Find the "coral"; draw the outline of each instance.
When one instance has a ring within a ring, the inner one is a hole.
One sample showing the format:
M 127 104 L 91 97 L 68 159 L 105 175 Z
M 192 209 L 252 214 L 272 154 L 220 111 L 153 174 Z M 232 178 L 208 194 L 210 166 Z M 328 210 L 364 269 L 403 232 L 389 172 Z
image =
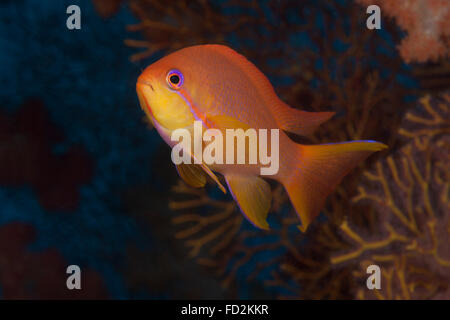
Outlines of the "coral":
M 242 225 L 243 219 L 234 201 L 213 199 L 208 193 L 206 189 L 193 189 L 188 187 L 181 181 L 173 189 L 179 199 L 181 195 L 184 199 L 172 200 L 169 204 L 171 209 L 181 213 L 172 219 L 173 223 L 179 228 L 174 237 L 185 241 L 185 245 L 189 248 L 189 255 L 194 258 L 201 265 L 215 270 L 215 274 L 221 278 L 223 287 L 229 287 L 236 278 L 237 273 L 242 272 L 241 268 L 257 257 L 259 261 L 249 270 L 245 271 L 247 280 L 251 281 L 264 272 L 276 268 L 281 261 L 282 254 L 286 251 L 286 247 L 291 247 L 289 240 L 304 236 L 294 227 L 297 221 L 295 216 L 286 217 L 280 211 L 276 202 L 272 209 L 276 214 L 278 228 L 267 232 L 263 233 L 253 227 L 249 229 Z M 285 195 L 275 197 L 280 204 L 286 200 Z M 274 190 L 274 194 L 278 195 L 282 189 L 279 184 Z M 278 241 L 273 241 L 274 237 Z
M 400 43 L 399 47 L 400 54 L 407 63 L 414 62 L 424 62 L 428 60 L 435 61 L 441 58 L 448 58 L 450 51 L 450 3 L 446 0 L 408 0 L 404 1 L 392 0 L 356 0 L 361 4 L 367 6 L 376 4 L 381 7 L 383 13 L 390 17 L 394 18 L 398 25 L 407 32 L 407 36 Z
M 172 51 L 190 45 L 206 43 L 224 43 L 225 39 L 224 34 L 231 33 L 242 28 L 248 28 L 250 22 L 257 19 L 244 15 L 235 15 L 231 18 L 223 15 L 215 3 L 208 1 L 195 0 L 193 1 L 185 0 L 173 2 L 168 5 L 167 1 L 160 0 L 152 1 L 139 0 L 137 1 L 130 1 L 130 8 L 135 14 L 141 22 L 137 24 L 128 26 L 128 30 L 134 32 L 141 31 L 147 40 L 147 41 L 127 39 L 124 43 L 131 47 L 146 49 L 144 51 L 135 54 L 131 57 L 131 61 L 137 61 L 148 57 L 158 51 Z
M 358 194 L 353 199 L 354 203 L 369 202 L 377 208 L 377 229 L 373 232 L 369 233 L 346 221 L 340 226 L 341 233 L 353 243 L 351 250 L 342 252 L 332 257 L 331 261 L 332 265 L 352 264 L 357 284 L 354 290 L 357 298 L 402 299 L 420 299 L 433 298 L 438 294 L 446 296 L 450 295 L 450 209 L 449 200 L 450 174 L 448 170 L 448 164 L 450 160 L 450 92 L 435 98 L 428 96 L 421 99 L 418 108 L 406 114 L 404 123 L 398 132 L 407 142 L 402 148 L 377 163 L 373 169 L 364 172 L 365 180 L 358 188 Z M 382 272 L 382 289 L 370 291 L 365 287 L 366 267 L 371 264 L 380 265 Z
M 413 73 L 418 80 L 420 85 L 420 90 L 422 95 L 429 94 L 438 94 L 446 89 L 450 88 L 450 60 L 448 59 L 446 60 L 442 60 L 437 63 L 417 64 L 413 66 Z
M 0 227 L 0 285 L 2 289 L 2 298 L 7 299 L 103 299 L 107 298 L 106 289 L 102 280 L 98 274 L 93 270 L 81 267 L 82 272 L 81 275 L 82 290 L 67 290 L 66 283 L 67 278 L 66 269 L 69 264 L 65 261 L 59 252 L 54 249 L 48 249 L 44 251 L 35 252 L 28 249 L 28 245 L 35 239 L 35 232 L 33 227 L 29 225 L 17 222 L 13 222 Z
M 0 185 L 8 186 L 31 185 L 37 194 L 41 205 L 48 210 L 58 210 L 69 211 L 73 210 L 78 206 L 79 198 L 79 186 L 90 181 L 92 174 L 92 163 L 86 151 L 79 146 L 72 146 L 62 153 L 55 152 L 55 146 L 63 142 L 64 138 L 61 131 L 48 120 L 48 115 L 42 103 L 37 100 L 29 100 L 13 115 L 0 114 Z

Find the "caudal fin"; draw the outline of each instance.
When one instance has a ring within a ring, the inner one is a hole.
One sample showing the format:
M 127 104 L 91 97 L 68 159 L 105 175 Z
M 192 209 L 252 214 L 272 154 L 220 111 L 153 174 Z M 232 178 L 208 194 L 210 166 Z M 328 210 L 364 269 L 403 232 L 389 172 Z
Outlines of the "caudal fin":
M 297 145 L 297 155 L 290 165 L 289 173 L 282 181 L 292 203 L 302 223 L 301 230 L 305 231 L 310 223 L 320 212 L 325 202 L 326 198 L 335 188 L 346 174 L 372 153 L 387 148 L 387 146 L 381 143 L 373 141 L 353 141 L 333 144 L 315 145 Z

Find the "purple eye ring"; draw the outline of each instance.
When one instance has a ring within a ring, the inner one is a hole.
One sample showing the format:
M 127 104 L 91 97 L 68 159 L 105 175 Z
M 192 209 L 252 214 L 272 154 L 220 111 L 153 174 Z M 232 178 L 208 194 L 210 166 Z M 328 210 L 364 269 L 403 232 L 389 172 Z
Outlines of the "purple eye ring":
M 183 74 L 178 70 L 174 69 L 172 69 L 167 73 L 166 80 L 170 88 L 177 90 L 179 90 L 183 84 L 184 80 Z

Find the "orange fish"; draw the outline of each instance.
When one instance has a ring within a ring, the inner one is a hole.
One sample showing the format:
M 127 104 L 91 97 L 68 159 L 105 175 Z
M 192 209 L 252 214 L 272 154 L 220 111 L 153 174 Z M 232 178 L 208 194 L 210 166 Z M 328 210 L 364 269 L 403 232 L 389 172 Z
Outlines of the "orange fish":
M 141 107 L 164 140 L 173 148 L 174 144 L 170 137 L 173 131 L 180 128 L 192 129 L 194 121 L 199 120 L 206 127 L 220 130 L 241 128 L 268 129 L 280 129 L 278 146 L 280 156 L 278 173 L 269 177 L 283 184 L 301 222 L 300 230 L 305 231 L 310 223 L 320 212 L 327 197 L 347 173 L 372 153 L 387 148 L 384 144 L 373 141 L 355 141 L 318 145 L 304 145 L 293 142 L 284 131 L 304 136 L 308 136 L 322 123 L 331 118 L 334 112 L 306 112 L 292 108 L 279 99 L 269 81 L 261 71 L 243 56 L 228 47 L 221 45 L 201 45 L 184 48 L 169 55 L 148 66 L 137 80 L 137 92 Z M 206 176 L 210 176 L 225 193 L 224 188 L 214 172 L 218 172 L 223 175 L 231 193 L 246 218 L 255 226 L 264 229 L 268 229 L 267 217 L 271 204 L 271 186 L 260 176 L 259 165 L 235 164 L 181 164 L 176 167 L 180 176 L 189 186 L 202 187 L 206 182 Z

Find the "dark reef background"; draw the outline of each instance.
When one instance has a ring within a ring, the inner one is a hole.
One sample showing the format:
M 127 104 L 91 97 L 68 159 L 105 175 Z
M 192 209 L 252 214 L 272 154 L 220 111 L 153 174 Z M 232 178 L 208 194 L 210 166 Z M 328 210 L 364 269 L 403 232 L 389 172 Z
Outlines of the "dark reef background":
M 450 73 L 449 51 L 450 35 L 450 2 L 443 0 L 370 1 L 382 8 L 382 30 L 368 30 L 365 26 L 367 0 L 244 1 L 76 0 L 66 1 L 18 0 L 0 1 L 0 299 L 74 298 L 153 299 L 166 298 L 423 299 L 450 297 L 449 143 Z M 248 57 L 270 78 L 280 96 L 290 105 L 311 111 L 336 110 L 336 117 L 325 124 L 309 142 L 314 143 L 372 138 L 389 144 L 389 150 L 372 157 L 346 178 L 305 235 L 297 230 L 298 221 L 281 187 L 273 182 L 274 204 L 269 222 L 273 227 L 270 232 L 256 230 L 241 216 L 229 195 L 223 197 L 214 185 L 202 190 L 190 189 L 180 182 L 170 159 L 170 150 L 145 120 L 135 93 L 135 82 L 142 69 L 165 54 L 185 46 L 204 43 L 225 43 Z M 379 264 L 383 271 L 383 289 L 372 293 L 365 288 L 367 265 Z M 74 264 L 82 268 L 82 291 L 66 290 L 66 266 Z M 81 30 L 66 29 L 66 8 L 73 3 L 81 6 Z

